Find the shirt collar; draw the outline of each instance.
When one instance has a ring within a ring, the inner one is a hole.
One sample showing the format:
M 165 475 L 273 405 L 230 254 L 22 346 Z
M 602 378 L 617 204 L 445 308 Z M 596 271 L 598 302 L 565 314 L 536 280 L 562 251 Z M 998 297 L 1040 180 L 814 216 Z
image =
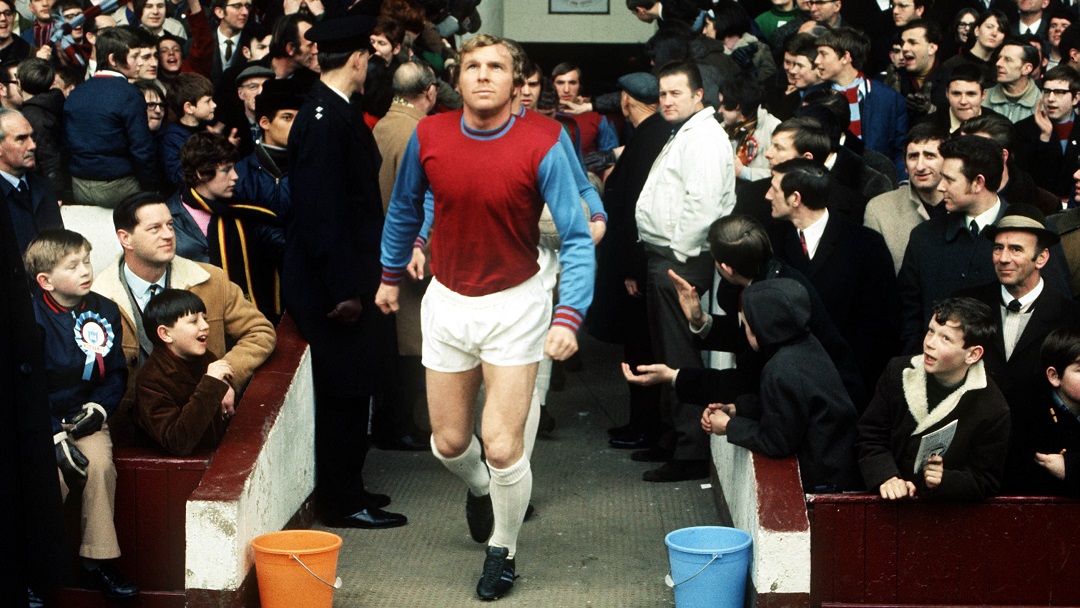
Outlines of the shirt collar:
M 145 302 L 150 296 L 150 287 L 152 283 L 146 281 L 139 277 L 124 263 L 123 270 L 125 277 L 133 295 L 139 300 Z M 154 283 L 164 288 L 167 273 L 160 279 Z
M 983 213 L 977 216 L 967 215 L 965 224 L 968 226 L 973 219 L 978 224 L 980 235 L 987 226 L 991 225 L 997 220 L 1001 207 L 1001 200 L 998 196 L 994 205 L 989 209 Z
M 802 230 L 805 239 L 807 244 L 807 249 L 811 256 L 816 252 L 817 246 L 822 238 L 829 218 L 829 211 L 826 207 L 824 214 L 816 221 Z
M 11 184 L 13 188 L 18 189 L 20 183 L 25 181 L 25 179 L 17 177 L 11 174 L 4 171 L 0 170 L 0 176 L 10 184 Z
M 1040 277 L 1038 284 L 1027 294 L 1018 299 L 1021 305 L 1020 313 L 1025 314 L 1029 312 L 1036 299 L 1040 296 L 1044 286 L 1044 280 Z M 1002 302 L 1006 305 L 1014 299 L 1002 284 L 1001 291 Z
M 349 97 L 329 84 L 324 83 L 326 87 L 339 96 L 347 103 L 350 103 Z

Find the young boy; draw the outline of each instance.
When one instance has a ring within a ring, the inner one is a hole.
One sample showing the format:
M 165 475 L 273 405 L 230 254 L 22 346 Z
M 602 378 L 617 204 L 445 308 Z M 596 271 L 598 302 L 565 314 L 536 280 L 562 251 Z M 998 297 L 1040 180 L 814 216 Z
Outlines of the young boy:
M 114 302 L 90 291 L 94 273 L 90 261 L 91 244 L 81 235 L 67 230 L 44 230 L 28 246 L 24 259 L 28 273 L 37 284 L 33 301 L 37 322 L 43 331 L 50 406 L 53 425 L 54 441 L 63 499 L 67 498 L 70 485 L 84 485 L 82 495 L 82 541 L 80 549 L 86 583 L 111 598 L 128 598 L 138 594 L 137 588 L 121 576 L 112 561 L 121 555 L 114 524 L 115 470 L 107 418 L 118 406 L 126 387 L 127 370 L 121 346 L 121 323 L 119 310 Z
M 166 180 L 174 189 L 183 185 L 183 173 L 180 161 L 180 151 L 187 139 L 196 132 L 206 130 L 215 117 L 216 104 L 213 99 L 214 88 L 210 80 L 201 74 L 189 73 L 182 73 L 174 79 L 171 94 L 168 99 L 171 108 L 178 118 L 178 122 L 168 124 L 163 133 L 161 143 L 161 156 L 165 171 Z
M 166 289 L 150 299 L 143 312 L 144 324 L 155 347 L 137 377 L 135 415 L 136 423 L 159 445 L 172 454 L 183 457 L 196 449 L 213 449 L 224 434 L 228 418 L 236 411 L 221 404 L 230 387 L 229 381 L 234 373 L 230 364 L 207 350 L 206 341 L 210 328 L 206 318 L 206 308 L 202 300 L 192 292 L 178 289 Z
M 874 397 L 859 422 L 859 464 L 868 490 L 877 490 L 884 499 L 895 500 L 919 495 L 929 499 L 958 500 L 980 500 L 995 493 L 999 487 L 1009 442 L 1010 412 L 1003 395 L 987 376 L 981 359 L 986 345 L 994 338 L 996 327 L 990 307 L 972 298 L 948 298 L 934 304 L 928 330 L 923 339 L 923 353 L 912 358 L 898 357 L 890 361 L 879 381 Z M 916 462 L 922 438 L 955 422 L 955 434 L 944 452 L 923 462 Z
M 1048 494 L 1075 496 L 1080 496 L 1080 329 L 1062 328 L 1051 332 L 1044 340 L 1041 353 L 1041 365 L 1044 369 L 1050 386 L 1049 398 L 1039 403 L 1036 408 L 1036 429 L 1032 436 L 1039 438 L 1039 444 L 1035 446 L 1034 460 L 1045 470 L 1042 478 L 1033 481 Z
M 811 306 L 809 292 L 798 281 L 788 278 L 777 278 L 752 283 L 742 291 L 744 330 L 750 347 L 768 358 L 761 372 L 759 394 L 743 394 L 732 404 L 711 403 L 702 413 L 701 424 L 704 432 L 727 436 L 730 442 L 772 458 L 798 456 L 803 488 L 808 492 L 839 491 L 857 489 L 861 486 L 855 463 L 855 425 L 857 414 L 840 377 L 828 354 L 809 328 Z M 638 366 L 634 374 L 625 362 L 623 368 L 628 383 L 647 385 L 663 381 L 674 383 L 680 400 L 687 403 L 710 403 L 727 388 L 714 370 L 689 368 L 674 370 L 663 364 Z
M 744 330 L 751 348 L 769 357 L 761 373 L 759 394 L 740 395 L 733 404 L 711 404 L 704 410 L 701 423 L 707 433 L 727 435 L 729 442 L 773 458 L 797 455 L 805 492 L 832 492 L 857 489 L 861 486 L 855 464 L 855 427 L 857 412 L 836 369 L 824 348 L 809 330 L 810 300 L 807 290 L 795 280 L 779 278 L 752 284 L 743 291 Z M 695 376 L 703 377 L 702 370 L 686 370 L 689 374 L 678 381 L 692 391 Z

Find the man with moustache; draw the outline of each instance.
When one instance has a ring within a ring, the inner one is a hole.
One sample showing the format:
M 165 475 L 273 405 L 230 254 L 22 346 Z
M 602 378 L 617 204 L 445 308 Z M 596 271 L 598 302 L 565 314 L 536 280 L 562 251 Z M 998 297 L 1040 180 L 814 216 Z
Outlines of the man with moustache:
M 0 113 L 0 133 L 4 134 L 0 142 L 0 193 L 11 218 L 20 254 L 24 253 L 29 244 L 41 230 L 52 228 L 64 228 L 57 198 L 47 179 L 32 171 L 36 166 L 36 145 L 32 137 L 33 127 L 18 111 L 1 108 Z

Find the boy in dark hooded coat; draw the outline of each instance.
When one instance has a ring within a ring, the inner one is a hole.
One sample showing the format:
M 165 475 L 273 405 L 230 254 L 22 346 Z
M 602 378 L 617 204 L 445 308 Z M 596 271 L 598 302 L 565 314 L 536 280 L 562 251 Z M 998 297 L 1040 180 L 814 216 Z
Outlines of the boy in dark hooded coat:
M 797 281 L 786 277 L 751 283 L 742 293 L 742 315 L 749 345 L 767 358 L 760 377 L 759 394 L 742 394 L 731 404 L 711 403 L 703 412 L 701 423 L 705 432 L 728 436 L 728 441 L 772 458 L 798 456 L 803 487 L 806 492 L 828 492 L 862 489 L 855 449 L 857 413 L 838 372 L 827 352 L 809 328 L 811 306 L 809 292 Z M 623 362 L 623 373 L 629 382 L 644 385 L 670 381 L 680 394 L 715 399 L 730 388 L 718 381 L 723 378 L 710 369 L 673 369 L 663 364 L 643 365 L 633 369 Z
M 860 489 L 861 483 L 856 463 L 855 443 L 857 414 L 837 371 L 821 344 L 809 331 L 810 300 L 806 288 L 790 278 L 750 284 L 743 292 L 743 316 L 748 340 L 753 348 L 769 358 L 762 372 L 759 393 L 739 396 L 733 404 L 712 404 L 703 411 L 702 426 L 705 431 L 728 437 L 728 441 L 774 459 L 797 454 L 804 491 L 825 492 Z M 687 370 L 677 376 L 678 384 L 698 382 L 701 370 Z

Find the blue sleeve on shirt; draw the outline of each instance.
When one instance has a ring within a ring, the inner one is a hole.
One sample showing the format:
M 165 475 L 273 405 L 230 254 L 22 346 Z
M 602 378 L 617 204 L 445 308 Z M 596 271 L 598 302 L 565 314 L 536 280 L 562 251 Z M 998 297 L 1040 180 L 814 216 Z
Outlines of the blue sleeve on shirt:
M 425 193 L 430 190 L 428 181 L 420 160 L 418 139 L 415 131 L 409 141 L 403 154 L 386 216 L 381 246 L 381 262 L 384 268 L 383 281 L 397 284 L 403 274 L 404 269 L 411 260 L 413 244 L 424 223 L 425 215 Z
M 559 257 L 562 270 L 559 292 L 560 298 L 559 309 L 570 308 L 583 318 L 592 300 L 595 271 L 595 251 L 586 220 L 581 208 L 579 190 L 573 178 L 571 166 L 573 161 L 567 157 L 562 146 L 557 145 L 552 147 L 539 164 L 538 181 L 541 193 L 549 208 L 562 241 Z
M 589 181 L 582 162 L 569 162 L 578 191 L 581 199 L 585 200 L 590 212 L 590 221 L 602 221 L 607 222 L 607 215 L 600 197 L 596 190 Z M 579 151 L 574 145 L 565 129 L 560 129 L 559 142 L 567 159 L 580 158 Z
M 602 117 L 599 126 L 597 140 L 597 149 L 603 151 L 614 150 L 619 144 L 618 136 L 614 127 L 607 117 Z

